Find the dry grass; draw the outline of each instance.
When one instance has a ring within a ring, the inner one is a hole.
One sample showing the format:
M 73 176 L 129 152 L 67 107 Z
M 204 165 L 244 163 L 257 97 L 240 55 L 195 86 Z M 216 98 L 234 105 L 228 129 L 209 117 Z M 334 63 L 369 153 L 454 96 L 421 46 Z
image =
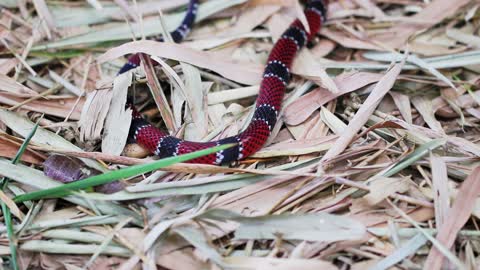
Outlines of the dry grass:
M 189 140 L 208 140 L 235 134 L 249 122 L 263 66 L 274 41 L 299 13 L 298 0 L 203 0 L 194 30 L 184 43 L 126 42 L 160 34 L 175 27 L 182 18 L 186 1 L 100 1 L 0 0 L 4 8 L 0 15 L 0 107 L 0 174 L 11 179 L 0 194 L 0 199 L 9 210 L 1 222 L 12 219 L 19 268 L 66 269 L 144 269 L 217 269 L 242 267 L 248 269 L 438 269 L 475 269 L 480 263 L 480 207 L 479 130 L 480 18 L 477 0 L 338 0 L 330 4 L 329 20 L 312 46 L 302 51 L 291 70 L 294 74 L 280 119 L 267 145 L 252 157 L 227 167 L 179 164 L 160 171 L 120 181 L 120 185 L 103 188 L 124 188 L 117 193 L 82 192 L 62 198 L 14 204 L 13 196 L 60 185 L 43 174 L 43 160 L 55 153 L 81 158 L 86 165 L 99 171 L 115 170 L 122 166 L 149 162 L 151 158 L 128 158 L 122 155 L 131 115 L 123 109 L 129 85 L 134 88 L 138 108 L 154 122 Z M 114 79 L 126 53 L 145 52 L 162 65 L 154 68 L 148 61 L 134 72 Z M 10 163 L 37 120 L 41 125 L 22 157 L 23 166 Z M 0 252 L 5 266 L 13 265 L 6 226 L 2 222 Z M 84 164 L 72 168 L 53 167 L 57 170 L 79 170 Z

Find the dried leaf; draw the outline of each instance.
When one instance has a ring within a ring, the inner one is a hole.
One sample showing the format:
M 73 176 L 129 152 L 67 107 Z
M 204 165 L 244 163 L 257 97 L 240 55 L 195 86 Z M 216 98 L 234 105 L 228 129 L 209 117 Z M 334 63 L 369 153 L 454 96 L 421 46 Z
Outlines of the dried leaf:
M 435 209 L 435 219 L 437 228 L 442 228 L 442 227 L 446 220 L 446 218 L 450 209 L 450 204 L 449 200 L 450 196 L 449 192 L 448 183 L 447 167 L 444 161 L 440 157 L 430 154 L 430 160 L 432 168 L 432 178 L 433 190 Z
M 235 239 L 275 239 L 279 236 L 281 239 L 292 240 L 321 241 L 326 242 L 333 242 L 345 240 L 353 240 L 362 238 L 365 234 L 365 229 L 362 224 L 352 219 L 346 217 L 327 214 L 299 214 L 295 215 L 288 215 L 266 216 L 247 218 L 235 219 L 240 223 L 240 227 L 236 230 Z
M 127 92 L 128 88 L 131 84 L 132 77 L 132 73 L 128 72 L 119 76 L 114 80 L 112 94 L 113 99 L 109 107 L 108 113 L 105 120 L 105 125 L 103 133 L 104 135 L 102 141 L 102 152 L 114 155 L 120 155 L 122 152 L 126 143 L 129 131 L 131 119 L 132 119 L 132 109 L 125 109 L 127 98 Z
M 182 45 L 171 43 L 160 43 L 153 41 L 137 41 L 124 44 L 109 50 L 97 59 L 100 63 L 112 60 L 123 55 L 140 52 L 151 55 L 175 60 L 188 63 L 198 67 L 209 69 L 218 73 L 227 78 L 241 83 L 253 85 L 260 83 L 260 79 L 261 70 L 260 66 L 244 63 L 240 64 L 212 52 L 205 52 L 193 50 Z
M 403 61 L 401 64 L 397 64 L 389 71 L 385 75 L 375 86 L 367 99 L 362 105 L 349 124 L 346 132 L 342 134 L 334 145 L 327 152 L 322 158 L 321 163 L 330 159 L 341 153 L 350 143 L 362 126 L 364 125 L 383 97 L 392 87 L 403 66 Z
M 464 225 L 470 217 L 473 210 L 474 204 L 475 201 L 480 194 L 480 167 L 476 167 L 469 176 L 462 184 L 459 190 L 460 195 L 453 204 L 445 219 L 445 223 L 439 229 L 439 233 L 436 238 L 439 242 L 447 248 L 450 248 L 453 244 L 456 238 L 457 233 Z M 440 269 L 444 261 L 444 257 L 437 248 L 433 247 L 429 253 L 425 265 L 428 265 L 431 270 Z
M 312 113 L 314 111 L 318 109 L 325 104 L 339 96 L 359 89 L 367 85 L 378 81 L 382 76 L 378 74 L 359 72 L 354 72 L 350 73 L 345 73 L 334 78 L 335 83 L 340 90 L 341 91 L 335 94 L 325 89 L 320 88 L 307 94 L 293 102 L 284 109 L 284 117 L 285 123 L 292 125 L 298 125 L 309 117 Z
M 322 269 L 323 270 L 333 270 L 338 269 L 336 266 L 328 262 L 320 260 L 294 259 L 272 258 L 248 257 L 240 256 L 236 257 L 228 257 L 224 259 L 227 264 L 236 267 L 243 267 L 252 269 L 277 270 L 301 269 L 308 270 Z

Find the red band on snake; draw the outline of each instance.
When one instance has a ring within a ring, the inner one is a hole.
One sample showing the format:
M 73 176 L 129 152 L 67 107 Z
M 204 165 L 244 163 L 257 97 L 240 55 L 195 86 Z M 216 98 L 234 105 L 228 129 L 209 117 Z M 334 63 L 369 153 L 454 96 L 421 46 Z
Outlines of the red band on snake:
M 160 157 L 167 157 L 179 155 L 228 143 L 236 143 L 234 147 L 206 156 L 192 160 L 191 163 L 216 164 L 227 163 L 245 158 L 259 150 L 266 142 L 276 123 L 288 82 L 290 78 L 290 68 L 295 56 L 316 34 L 325 20 L 328 0 L 313 0 L 308 3 L 304 12 L 310 29 L 308 34 L 300 20 L 295 20 L 275 44 L 268 58 L 260 88 L 253 117 L 247 128 L 238 135 L 210 142 L 195 142 L 183 140 L 172 136 L 148 123 L 135 109 L 130 130 L 130 135 L 134 141 Z M 180 27 L 170 34 L 175 42 L 180 42 L 190 30 L 195 18 L 198 5 L 197 0 L 191 0 L 187 13 Z M 139 55 L 134 55 L 129 58 L 129 62 L 121 69 L 120 74 L 139 65 Z

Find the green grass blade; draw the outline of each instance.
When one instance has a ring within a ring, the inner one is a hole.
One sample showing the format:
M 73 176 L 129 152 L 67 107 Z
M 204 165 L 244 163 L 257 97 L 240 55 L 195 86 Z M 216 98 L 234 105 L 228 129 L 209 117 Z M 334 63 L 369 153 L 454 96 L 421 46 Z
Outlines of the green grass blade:
M 17 255 L 17 245 L 13 225 L 11 214 L 10 210 L 2 200 L 1 207 L 5 222 L 11 255 L 11 263 L 14 270 L 20 269 L 18 264 Z M 31 139 L 36 132 L 40 122 L 37 122 L 30 133 L 28 135 L 17 152 L 14 158 L 11 162 L 13 164 L 17 164 L 21 157 L 24 153 Z M 8 183 L 8 178 L 2 178 L 0 188 L 3 192 Z
M 16 243 L 15 236 L 13 228 L 12 219 L 10 210 L 3 201 L 1 204 L 1 206 L 5 222 L 5 224 L 7 232 L 7 236 L 9 241 L 9 245 L 11 254 L 11 263 L 12 267 L 14 270 L 18 270 L 19 268 L 17 258 Z
M 39 124 L 39 122 L 37 122 L 32 129 L 32 131 L 26 137 L 24 141 L 20 147 L 11 163 L 16 165 L 21 158 L 21 157 L 24 153 L 33 136 L 34 136 L 38 128 Z M 0 182 L 1 182 L 0 187 L 3 190 L 8 182 L 6 178 L 2 178 Z
M 32 130 L 25 139 L 21 146 L 17 152 L 13 160 L 12 161 L 13 164 L 17 164 L 21 157 L 24 153 L 28 145 L 35 134 L 39 126 L 39 121 L 44 117 L 41 117 L 34 126 Z
M 140 164 L 94 176 L 78 181 L 70 183 L 57 187 L 38 191 L 18 196 L 14 198 L 14 202 L 20 202 L 45 198 L 64 196 L 69 194 L 73 191 L 87 188 L 111 182 L 145 173 L 165 167 L 178 163 L 186 161 L 210 154 L 229 148 L 236 144 L 226 144 L 198 151 L 183 155 L 163 159 L 147 164 Z

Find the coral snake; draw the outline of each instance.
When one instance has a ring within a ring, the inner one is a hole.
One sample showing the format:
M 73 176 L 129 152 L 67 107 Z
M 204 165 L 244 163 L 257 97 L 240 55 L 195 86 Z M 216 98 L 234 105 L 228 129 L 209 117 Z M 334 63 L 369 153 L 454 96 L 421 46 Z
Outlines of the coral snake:
M 223 144 L 236 143 L 234 147 L 206 156 L 192 160 L 191 163 L 214 164 L 222 164 L 242 159 L 256 152 L 264 145 L 276 123 L 288 82 L 290 78 L 290 68 L 297 52 L 311 40 L 319 30 L 321 25 L 325 22 L 328 0 L 310 0 L 307 4 L 304 12 L 310 31 L 306 31 L 304 26 L 299 19 L 295 20 L 277 41 L 269 55 L 262 79 L 253 117 L 247 128 L 236 136 L 228 137 L 217 141 L 203 142 L 195 142 L 183 140 L 170 135 L 166 132 L 155 127 L 146 120 L 134 109 L 129 136 L 134 141 L 159 157 L 167 157 L 179 155 Z M 184 18 L 180 26 L 170 34 L 174 42 L 181 42 L 190 31 L 195 19 L 198 7 L 198 0 L 191 0 Z M 123 73 L 140 65 L 139 53 L 129 57 L 127 62 L 118 73 Z

